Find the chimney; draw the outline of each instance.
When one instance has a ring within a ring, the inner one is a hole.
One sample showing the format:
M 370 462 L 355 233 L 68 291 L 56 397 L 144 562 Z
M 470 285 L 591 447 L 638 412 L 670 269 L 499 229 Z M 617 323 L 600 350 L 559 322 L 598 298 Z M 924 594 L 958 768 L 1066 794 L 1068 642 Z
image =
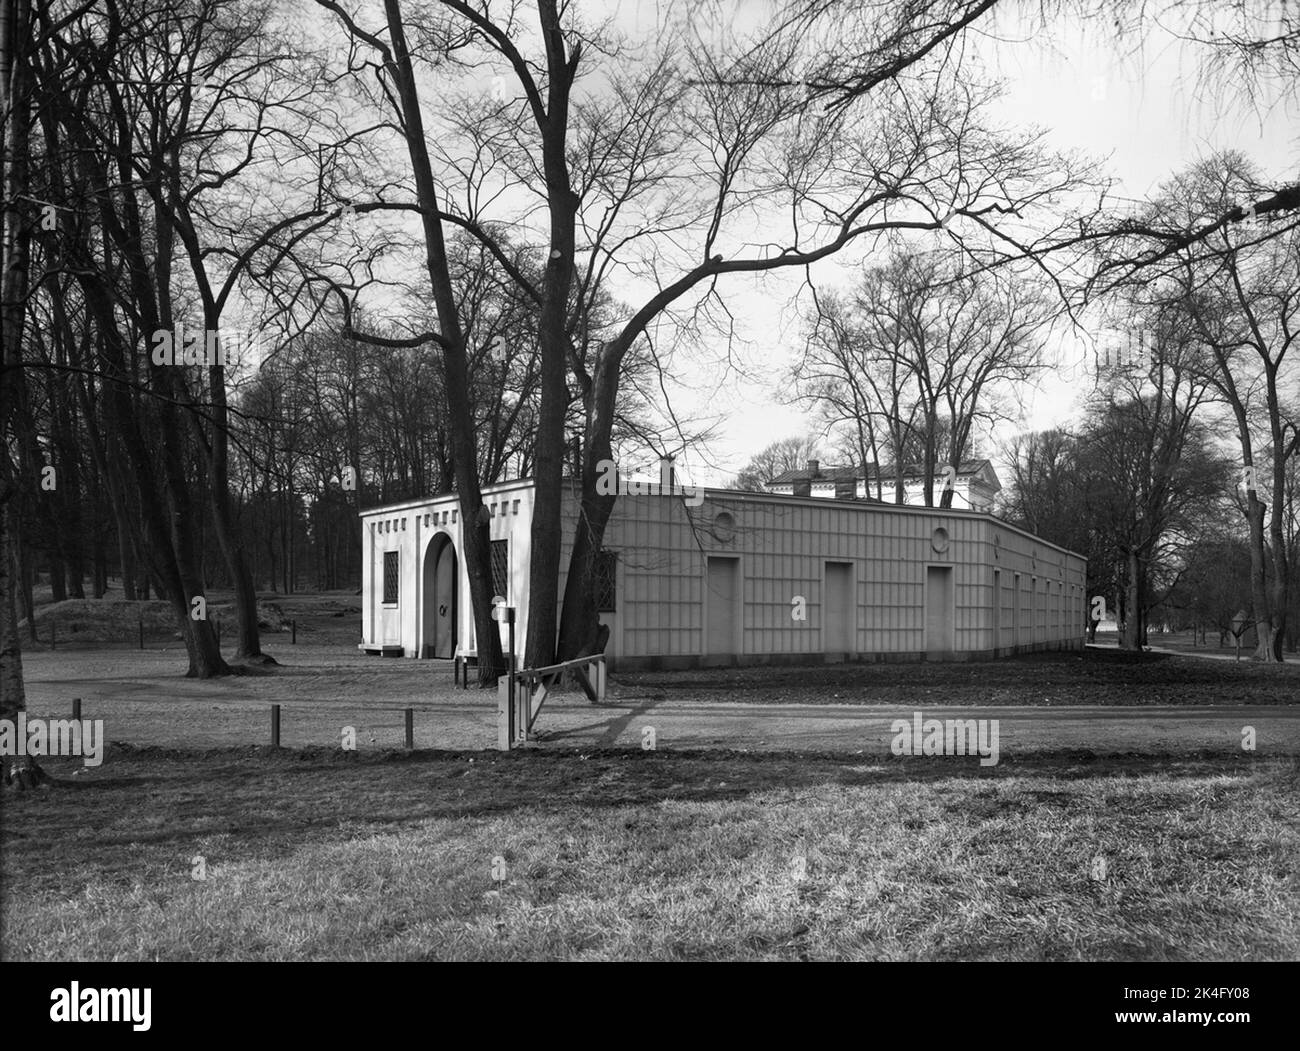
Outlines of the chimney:
M 856 492 L 857 484 L 855 478 L 851 477 L 844 479 L 837 479 L 835 483 L 835 500 L 851 500 L 856 498 Z
M 809 459 L 806 463 L 806 468 L 812 478 L 815 478 L 819 473 L 819 460 L 815 459 Z
M 674 457 L 670 455 L 660 456 L 659 464 L 660 472 L 660 485 L 664 491 L 671 491 L 671 487 L 675 484 Z

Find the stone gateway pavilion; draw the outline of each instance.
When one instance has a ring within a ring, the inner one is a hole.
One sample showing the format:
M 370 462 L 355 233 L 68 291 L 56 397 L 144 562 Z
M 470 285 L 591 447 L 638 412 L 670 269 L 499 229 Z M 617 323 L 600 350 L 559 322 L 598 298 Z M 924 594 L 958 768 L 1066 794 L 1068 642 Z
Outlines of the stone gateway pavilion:
M 1086 617 L 1085 559 L 983 512 L 916 507 L 854 498 L 839 499 L 656 485 L 640 495 L 620 495 L 606 534 L 601 570 L 600 619 L 610 630 L 605 654 L 611 669 L 627 671 L 726 665 L 856 660 L 981 660 L 1042 649 L 1083 649 Z M 462 523 L 455 493 L 363 511 L 363 652 L 444 660 L 477 653 L 461 539 Z M 493 591 L 516 610 L 516 647 L 521 650 L 529 613 L 529 551 L 534 482 L 522 480 L 485 487 L 483 500 L 491 516 Z M 564 536 L 560 580 L 562 589 L 579 502 L 576 487 L 566 481 Z

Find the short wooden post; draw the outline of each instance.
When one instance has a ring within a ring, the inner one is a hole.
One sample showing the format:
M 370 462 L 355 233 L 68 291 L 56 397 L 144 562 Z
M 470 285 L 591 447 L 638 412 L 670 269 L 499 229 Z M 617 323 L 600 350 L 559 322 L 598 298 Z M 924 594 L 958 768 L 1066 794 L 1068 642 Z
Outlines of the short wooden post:
M 73 698 L 72 703 L 72 717 L 74 721 L 80 721 L 82 717 L 82 698 Z
M 291 621 L 291 644 L 296 645 L 296 618 Z
M 512 728 L 514 741 L 527 740 L 528 720 L 526 716 L 521 719 L 518 704 L 519 698 L 515 672 L 515 634 L 516 610 L 512 607 L 506 607 L 505 612 L 508 629 L 508 651 L 506 655 L 509 702 L 514 724 Z
M 413 751 L 414 745 L 413 709 L 409 707 L 405 709 L 405 748 Z
M 221 621 L 219 617 L 215 621 L 215 633 L 217 645 L 220 646 L 221 640 Z
M 271 709 L 271 726 L 272 748 L 279 748 L 281 739 L 281 706 L 278 704 L 272 704 Z
M 513 741 L 513 710 L 510 702 L 508 678 L 498 679 L 498 733 L 497 744 L 498 750 L 507 751 L 511 749 Z
M 138 622 L 139 634 L 139 648 L 142 652 L 144 649 L 144 631 L 143 616 L 141 615 Z

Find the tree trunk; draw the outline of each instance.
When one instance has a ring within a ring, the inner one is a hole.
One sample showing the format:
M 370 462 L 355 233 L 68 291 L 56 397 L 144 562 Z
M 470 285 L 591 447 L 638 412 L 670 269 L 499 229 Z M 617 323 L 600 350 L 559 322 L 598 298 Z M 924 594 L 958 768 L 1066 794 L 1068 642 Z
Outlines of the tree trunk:
M 602 651 L 603 647 L 594 588 L 594 569 L 597 556 L 602 549 L 603 537 L 617 500 L 617 495 L 598 493 L 597 488 L 601 462 L 612 460 L 612 432 L 617 392 L 618 365 L 602 353 L 597 359 L 586 408 L 587 426 L 581 483 L 580 510 L 566 582 L 558 645 L 558 659 L 562 661 Z
M 17 524 L 18 520 L 16 502 L 11 500 L 8 511 L 11 557 L 15 584 L 22 609 L 22 615 L 27 621 L 29 638 L 33 643 L 38 642 L 33 590 L 34 586 L 34 575 L 31 558 L 26 553 Z
M 1287 505 L 1284 485 L 1286 463 L 1275 463 L 1272 509 L 1269 518 L 1269 538 L 1271 550 L 1273 575 L 1269 591 L 1270 603 L 1269 611 L 1272 634 L 1266 660 L 1275 663 L 1284 662 L 1283 648 L 1285 639 L 1290 601 L 1290 570 L 1283 518 Z
M 1139 555 L 1135 546 L 1131 546 L 1126 554 L 1127 576 L 1125 583 L 1125 616 L 1120 639 L 1120 648 L 1130 651 L 1140 651 L 1142 639 L 1141 611 L 1141 571 Z
M 92 548 L 93 596 L 96 600 L 104 599 L 108 586 L 108 569 L 106 548 L 104 539 L 105 529 L 96 528 Z
M 68 597 L 66 587 L 65 566 L 56 546 L 52 547 L 48 554 L 48 563 L 52 603 L 59 603 L 65 601 Z
M 4 139 L 7 164 L 4 183 L 3 233 L 0 237 L 0 435 L 8 435 L 15 404 L 16 379 L 23 366 L 22 345 L 29 262 L 28 239 L 20 203 L 27 194 L 28 154 L 28 81 L 24 50 L 31 38 L 29 0 L 0 0 L 0 111 L 5 117 Z M 21 645 L 17 627 L 14 562 L 10 546 L 10 514 L 17 487 L 7 443 L 0 443 L 0 721 L 13 721 L 26 707 Z M 32 757 L 0 756 L 0 786 L 30 787 L 44 780 L 44 773 Z
M 569 400 L 566 379 L 569 342 L 567 328 L 575 249 L 575 216 L 579 201 L 570 186 L 566 152 L 569 91 L 579 54 L 577 45 L 571 56 L 567 55 L 554 0 L 540 0 L 538 6 L 547 57 L 547 109 L 544 122 L 539 120 L 549 215 L 549 255 L 545 270 L 538 332 L 541 384 L 537 431 L 534 441 L 534 505 L 531 529 L 529 612 L 525 659 L 529 667 L 553 664 L 556 651 L 563 494 L 561 490 L 565 449 L 564 422 Z
M 1264 506 L 1256 497 L 1254 491 L 1247 491 L 1247 515 L 1250 538 L 1251 573 L 1250 578 L 1252 603 L 1257 634 L 1257 644 L 1254 656 L 1259 661 L 1270 662 L 1274 661 L 1275 643 L 1273 622 L 1269 612 L 1269 593 L 1267 585 L 1265 533 L 1264 524 Z
M 217 537 L 232 583 L 237 626 L 235 652 L 235 659 L 272 664 L 277 662 L 261 652 L 255 584 L 240 542 L 231 508 L 229 480 L 228 433 L 228 416 L 224 367 L 218 363 L 210 363 L 209 384 L 213 417 L 208 462 L 212 494 L 213 520 Z M 218 331 L 219 319 L 209 317 L 205 322 L 208 331 Z M 190 414 L 196 430 L 202 430 L 202 423 L 196 414 Z
M 7 452 L 0 456 L 0 576 L 0 721 L 16 722 L 18 714 L 26 709 L 21 646 L 17 625 L 13 564 L 9 544 L 7 505 L 15 490 L 11 475 L 11 466 Z M 22 789 L 36 786 L 46 779 L 43 770 L 32 757 L 0 755 L 0 789 L 11 786 Z
M 436 304 L 458 496 L 463 525 L 463 539 L 475 626 L 480 686 L 493 686 L 504 668 L 499 623 L 493 617 L 493 594 L 490 546 L 490 517 L 483 503 L 478 478 L 476 440 L 470 406 L 465 343 L 449 269 L 437 197 L 410 56 L 407 47 L 399 0 L 385 0 L 386 16 L 392 48 L 392 69 L 405 125 L 405 138 L 413 169 L 426 249 L 426 264 Z

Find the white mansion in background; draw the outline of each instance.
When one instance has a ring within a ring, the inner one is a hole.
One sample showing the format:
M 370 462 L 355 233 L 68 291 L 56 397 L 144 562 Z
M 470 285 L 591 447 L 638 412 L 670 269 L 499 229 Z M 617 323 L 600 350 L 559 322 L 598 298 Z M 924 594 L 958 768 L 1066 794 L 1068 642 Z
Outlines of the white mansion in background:
M 819 460 L 808 460 L 805 468 L 786 471 L 766 483 L 766 490 L 774 494 L 832 499 L 875 499 L 879 482 L 881 499 L 886 503 L 894 503 L 897 470 L 892 465 L 872 466 L 865 470 L 854 468 L 821 467 Z M 989 459 L 963 461 L 955 474 L 952 508 L 992 513 L 995 499 L 1002 486 Z M 922 506 L 924 502 L 924 476 L 918 466 L 904 466 L 904 505 Z M 946 465 L 939 464 L 935 468 L 934 499 L 938 503 L 947 478 Z

